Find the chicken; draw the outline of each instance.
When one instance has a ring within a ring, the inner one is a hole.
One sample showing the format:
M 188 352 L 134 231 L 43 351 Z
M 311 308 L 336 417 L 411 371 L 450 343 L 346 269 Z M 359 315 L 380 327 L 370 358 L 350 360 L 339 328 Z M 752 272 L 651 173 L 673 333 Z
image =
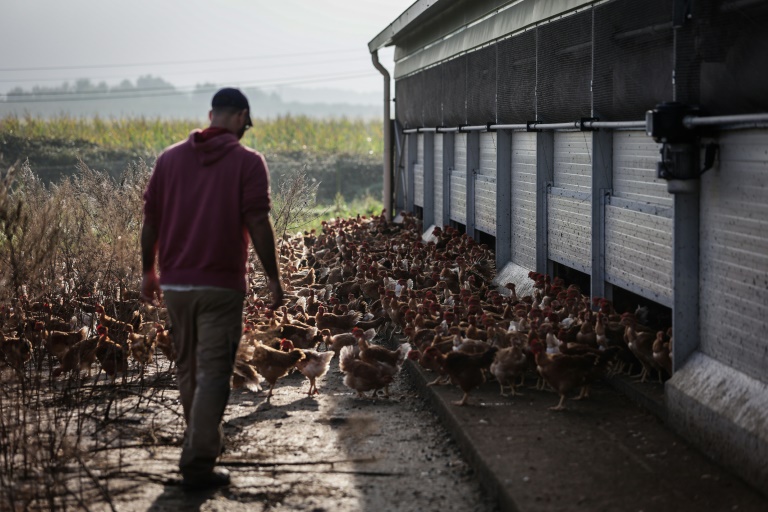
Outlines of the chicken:
M 263 380 L 257 371 L 255 367 L 247 362 L 236 358 L 234 366 L 232 380 L 232 388 L 234 389 L 245 388 L 253 392 L 261 391 L 261 384 Z
M 604 367 L 608 359 L 613 356 L 612 352 L 606 351 L 600 354 L 590 353 L 585 353 L 581 355 L 554 355 L 547 354 L 543 345 L 540 341 L 534 340 L 531 346 L 535 359 L 538 371 L 542 377 L 560 396 L 560 401 L 557 406 L 549 408 L 558 411 L 566 409 L 563 404 L 568 392 L 579 386 L 583 389 L 577 400 L 587 396 L 587 385 L 599 375 L 599 369 Z
M 273 389 L 278 379 L 286 375 L 290 369 L 294 367 L 298 361 L 304 359 L 304 353 L 298 349 L 294 349 L 288 352 L 277 350 L 259 343 L 255 347 L 250 364 L 254 366 L 258 372 L 270 385 L 267 397 L 268 402 L 273 394 Z
M 656 338 L 656 334 L 646 331 L 637 331 L 636 328 L 637 321 L 632 313 L 625 313 L 622 317 L 622 322 L 625 326 L 625 340 L 629 349 L 641 363 L 642 369 L 640 376 L 640 382 L 646 382 L 649 373 L 654 369 L 660 372 L 661 368 L 654 359 L 653 354 L 653 345 Z
M 31 359 L 33 354 L 33 347 L 31 342 L 23 337 L 15 338 L 7 338 L 0 332 L 0 360 L 6 363 L 18 373 L 21 374 L 23 371 L 25 363 Z
M 103 370 L 113 383 L 114 383 L 118 374 L 122 375 L 124 384 L 128 368 L 127 359 L 128 355 L 126 350 L 123 346 L 109 338 L 108 333 L 108 329 L 104 326 L 100 326 L 96 328 L 99 335 L 97 345 L 95 351 L 95 356 L 99 361 Z
M 453 402 L 454 405 L 462 406 L 466 405 L 471 391 L 485 382 L 485 377 L 483 370 L 489 369 L 499 348 L 490 346 L 485 352 L 477 354 L 471 354 L 459 351 L 452 351 L 446 354 L 431 352 L 431 354 L 439 363 L 444 371 L 450 378 L 452 383 L 457 384 L 464 393 L 461 400 Z
M 291 340 L 296 348 L 303 349 L 315 349 L 323 337 L 318 334 L 318 328 L 313 326 L 306 325 L 302 325 L 298 323 L 287 323 L 281 325 L 278 330 L 278 335 L 282 338 Z
M 50 331 L 46 344 L 46 348 L 50 354 L 54 355 L 60 362 L 62 361 L 64 356 L 73 345 L 86 339 L 88 332 L 88 327 L 84 327 L 79 330 L 70 332 L 54 331 Z
M 495 376 L 499 383 L 500 387 L 500 394 L 503 396 L 508 396 L 504 391 L 504 385 L 510 386 L 512 396 L 517 395 L 516 390 L 516 378 L 523 378 L 528 367 L 528 361 L 525 354 L 518 345 L 513 345 L 509 347 L 501 349 L 496 353 L 493 361 L 490 367 L 490 372 Z
M 319 394 L 316 384 L 316 379 L 326 374 L 329 368 L 331 360 L 335 353 L 330 351 L 322 352 L 307 349 L 302 351 L 304 355 L 304 359 L 302 359 L 296 363 L 296 367 L 301 374 L 305 376 L 309 380 L 310 384 L 308 395 Z M 294 348 L 291 340 L 285 340 L 281 348 L 285 351 L 289 351 Z
M 140 369 L 140 374 L 143 375 L 147 364 L 151 363 L 154 355 L 157 331 L 153 329 L 148 335 L 144 335 L 129 333 L 128 338 L 128 345 L 131 356 L 134 358 L 139 365 Z
M 341 333 L 334 335 L 332 335 L 330 330 L 324 329 L 321 333 L 324 337 L 326 349 L 333 351 L 335 355 L 339 356 L 341 348 L 345 346 L 354 346 L 358 343 L 356 337 L 350 332 Z M 372 340 L 376 333 L 375 329 L 370 329 L 364 331 L 367 340 Z
M 339 365 L 341 370 L 345 375 L 343 381 L 346 386 L 356 391 L 359 398 L 364 396 L 363 392 L 372 391 L 371 397 L 374 398 L 378 390 L 386 387 L 394 380 L 395 368 L 379 362 L 369 363 L 355 357 L 355 347 L 351 346 L 343 346 L 340 351 L 340 361 Z
M 171 363 L 176 360 L 176 351 L 170 331 L 165 329 L 160 323 L 155 324 L 157 331 L 155 339 L 155 345 Z
M 367 337 L 364 331 L 358 328 L 353 328 L 353 334 L 357 340 L 359 351 L 359 356 L 361 360 L 370 364 L 374 364 L 377 362 L 393 367 L 395 373 L 399 372 L 411 347 L 410 343 L 404 343 L 399 346 L 398 349 L 393 351 L 381 346 L 369 344 Z M 385 395 L 389 396 L 388 384 L 385 388 Z
M 329 329 L 333 333 L 351 330 L 357 323 L 360 319 L 361 313 L 357 311 L 351 311 L 343 315 L 336 315 L 331 313 L 327 313 L 324 306 L 320 305 L 315 316 L 316 326 L 319 329 Z
M 103 306 L 97 305 L 95 309 L 96 312 L 99 316 L 99 325 L 106 327 L 110 334 L 110 338 L 122 345 L 127 345 L 128 332 L 133 332 L 133 326 L 131 323 L 123 322 L 106 314 Z
M 657 335 L 652 347 L 653 358 L 657 365 L 665 371 L 668 377 L 672 375 L 672 365 L 671 352 L 672 354 L 671 340 L 667 338 L 664 331 L 658 331 Z
M 52 377 L 57 377 L 63 373 L 68 373 L 74 371 L 87 371 L 90 378 L 91 372 L 91 368 L 96 359 L 96 350 L 99 337 L 92 337 L 77 342 L 73 345 L 64 353 L 60 359 L 60 366 L 54 369 L 52 373 Z
M 438 376 L 433 380 L 426 384 L 429 386 L 443 384 L 447 384 L 450 380 L 444 369 L 442 363 L 443 355 L 452 349 L 448 345 L 445 352 L 440 350 L 439 345 L 447 346 L 441 342 L 439 336 L 435 336 L 435 340 L 431 346 L 426 347 L 423 351 L 418 350 L 412 350 L 409 354 L 409 359 L 417 360 L 420 366 L 429 371 L 437 372 Z

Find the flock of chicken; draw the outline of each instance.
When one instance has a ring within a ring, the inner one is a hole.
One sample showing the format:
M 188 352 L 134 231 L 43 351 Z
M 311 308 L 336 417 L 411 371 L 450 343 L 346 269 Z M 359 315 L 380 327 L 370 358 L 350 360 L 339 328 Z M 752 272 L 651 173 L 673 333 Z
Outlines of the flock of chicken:
M 534 294 L 518 298 L 513 282 L 499 290 L 490 283 L 495 273 L 492 250 L 451 228 L 435 228 L 428 242 L 422 239 L 420 221 L 406 213 L 399 223 L 390 223 L 383 216 L 354 218 L 324 223 L 322 232 L 283 238 L 279 247 L 286 302 L 278 311 L 271 311 L 255 293 L 248 295 L 244 312 L 244 331 L 236 359 L 232 386 L 258 390 L 266 380 L 271 398 L 277 380 L 295 369 L 309 380 L 308 396 L 318 393 L 317 380 L 327 372 L 332 359 L 337 356 L 345 385 L 361 396 L 370 390 L 372 398 L 387 390 L 407 358 L 438 375 L 431 384 L 454 382 L 464 393 L 458 405 L 466 405 L 470 392 L 492 375 L 499 384 L 502 395 L 513 394 L 530 374 L 538 377 L 537 388 L 550 387 L 560 394 L 559 411 L 568 393 L 579 388 L 578 398 L 588 397 L 590 383 L 610 373 L 640 370 L 642 381 L 655 372 L 660 380 L 671 373 L 671 331 L 654 331 L 640 324 L 634 312 L 617 313 L 608 299 L 589 299 L 577 287 L 535 272 L 528 274 L 534 282 Z M 48 357 L 52 377 L 90 371 L 95 361 L 112 381 L 129 373 L 131 356 L 141 376 L 159 348 L 170 362 L 175 358 L 172 334 L 162 309 L 155 310 L 126 295 L 125 300 L 108 304 L 112 317 L 101 304 L 84 299 L 49 298 L 36 304 L 22 301 L 13 308 L 3 306 L 0 315 L 0 358 L 22 376 L 28 363 L 40 370 Z M 404 342 L 394 350 L 372 343 L 377 334 L 386 336 L 402 335 Z M 255 273 L 250 274 L 252 291 L 256 289 Z
M 143 320 L 146 308 L 138 305 L 137 299 L 112 303 L 117 315 L 125 320 L 107 315 L 104 306 L 91 300 L 75 298 L 65 301 L 61 295 L 56 302 L 52 300 L 33 302 L 21 299 L 15 307 L 0 304 L 0 359 L 23 378 L 29 362 L 39 373 L 45 367 L 49 368 L 51 377 L 66 375 L 80 376 L 84 370 L 90 378 L 93 366 L 98 360 L 99 372 L 103 372 L 114 382 L 119 375 L 125 381 L 130 369 L 129 356 L 134 360 L 142 377 L 146 366 L 153 361 L 156 350 L 160 349 L 170 361 L 176 357 L 171 337 L 161 322 L 147 322 Z

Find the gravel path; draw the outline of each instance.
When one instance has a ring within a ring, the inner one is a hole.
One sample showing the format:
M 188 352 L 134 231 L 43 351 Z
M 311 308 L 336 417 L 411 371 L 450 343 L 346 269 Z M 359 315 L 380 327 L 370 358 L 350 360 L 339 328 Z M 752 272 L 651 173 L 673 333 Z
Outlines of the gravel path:
M 321 395 L 307 399 L 308 381 L 297 372 L 279 381 L 270 404 L 266 403 L 264 392 L 256 394 L 243 390 L 234 390 L 226 413 L 224 429 L 227 441 L 222 463 L 232 471 L 233 485 L 227 489 L 208 493 L 186 494 L 181 490 L 175 465 L 180 449 L 167 443 L 177 444 L 183 428 L 169 415 L 171 436 L 154 448 L 121 449 L 122 475 L 109 481 L 115 511 L 147 510 L 162 511 L 190 510 L 221 511 L 233 510 L 316 511 L 493 511 L 496 506 L 485 499 L 476 477 L 461 456 L 457 447 L 422 397 L 415 392 L 405 373 L 401 373 L 391 387 L 392 398 L 373 400 L 358 399 L 344 384 L 335 359 L 328 374 L 317 382 Z M 165 391 L 165 398 L 178 408 L 173 391 Z

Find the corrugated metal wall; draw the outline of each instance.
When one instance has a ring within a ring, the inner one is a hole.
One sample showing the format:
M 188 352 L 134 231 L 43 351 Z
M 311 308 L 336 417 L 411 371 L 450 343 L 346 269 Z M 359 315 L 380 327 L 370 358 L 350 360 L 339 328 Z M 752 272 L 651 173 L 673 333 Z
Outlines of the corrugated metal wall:
M 591 133 L 566 131 L 564 132 L 555 132 L 554 154 L 554 187 L 574 192 L 591 194 L 592 160 Z
M 556 132 L 554 136 L 554 183 L 548 199 L 548 258 L 591 275 L 591 183 L 592 161 L 591 136 L 586 132 Z
M 659 160 L 661 145 L 656 143 L 642 131 L 616 131 L 613 135 L 613 196 L 639 202 L 649 203 L 672 208 L 674 196 L 667 191 L 667 182 L 656 177 L 656 164 Z
M 475 211 L 475 228 L 487 234 L 496 235 L 496 165 L 497 161 L 496 134 L 492 132 L 485 132 L 480 134 L 480 165 L 475 178 L 475 195 L 474 199 Z
M 511 164 L 512 174 L 512 213 L 511 217 L 512 223 L 512 262 L 530 270 L 536 270 L 536 132 L 514 132 L 512 138 Z
M 659 145 L 642 132 L 630 131 L 618 131 L 613 134 L 613 193 L 606 207 L 605 246 L 606 281 L 666 305 L 672 305 L 672 218 L 673 196 L 667 192 L 666 182 L 656 177 L 656 163 L 659 157 Z
M 417 150 L 416 161 L 414 167 L 414 204 L 423 207 L 424 203 L 424 134 L 417 134 Z
M 455 137 L 454 149 L 455 153 L 454 162 L 454 167 L 451 173 L 450 184 L 450 219 L 466 225 L 466 207 L 467 154 L 467 135 L 464 133 L 458 133 Z
M 768 383 L 768 338 L 766 334 L 766 320 L 768 316 L 768 186 L 768 159 L 765 152 L 768 147 L 768 130 L 724 133 L 720 139 L 720 166 L 705 173 L 702 178 L 700 241 L 700 286 L 701 350 L 706 354 L 764 383 Z
M 434 222 L 436 226 L 442 227 L 443 219 L 443 139 L 444 135 L 441 133 L 436 133 L 434 137 Z

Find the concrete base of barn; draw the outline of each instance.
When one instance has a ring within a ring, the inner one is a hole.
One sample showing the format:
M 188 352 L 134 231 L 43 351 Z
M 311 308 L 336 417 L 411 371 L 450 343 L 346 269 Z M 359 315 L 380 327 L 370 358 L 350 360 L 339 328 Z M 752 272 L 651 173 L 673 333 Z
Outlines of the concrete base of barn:
M 666 384 L 665 395 L 668 422 L 677 431 L 695 444 L 709 456 L 721 462 L 756 487 L 768 492 L 768 403 L 768 386 L 697 351 L 686 363 Z
M 768 511 L 768 500 L 736 476 L 710 460 L 685 440 L 677 435 L 655 416 L 606 383 L 595 383 L 588 401 L 566 400 L 567 410 L 559 413 L 548 409 L 559 401 L 556 393 L 531 389 L 536 382 L 531 379 L 519 390 L 523 396 L 501 397 L 497 382 L 488 382 L 471 394 L 468 406 L 461 407 L 451 404 L 463 395 L 456 386 L 426 386 L 435 376 L 408 360 L 405 369 L 417 387 L 427 396 L 490 495 L 497 500 L 500 510 L 522 512 L 562 510 L 575 511 L 618 510 L 652 510 L 656 512 L 680 512 L 708 510 Z

